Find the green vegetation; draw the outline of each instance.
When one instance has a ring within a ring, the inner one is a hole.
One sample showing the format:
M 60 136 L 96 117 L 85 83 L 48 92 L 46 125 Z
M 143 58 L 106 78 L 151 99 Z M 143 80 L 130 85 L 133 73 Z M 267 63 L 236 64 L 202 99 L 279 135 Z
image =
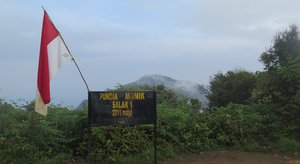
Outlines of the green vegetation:
M 133 86 L 127 87 L 120 85 L 115 90 L 156 90 L 157 94 L 158 136 L 158 159 L 174 156 L 178 153 L 194 153 L 222 148 L 238 149 L 248 151 L 274 151 L 288 153 L 300 152 L 300 42 L 296 25 L 293 25 L 287 30 L 274 36 L 274 45 L 261 55 L 260 59 L 265 66 L 265 71 L 253 73 L 242 70 L 229 71 L 225 74 L 219 73 L 214 76 L 210 83 L 210 93 L 208 97 L 210 101 L 210 107 L 201 113 L 197 110 L 201 106 L 201 102 L 180 95 L 162 86 Z M 86 160 L 88 147 L 87 112 L 87 106 L 80 110 L 69 109 L 65 107 L 50 105 L 49 114 L 45 117 L 36 114 L 33 110 L 34 104 L 30 103 L 23 106 L 18 106 L 0 99 L 0 163 L 59 163 L 69 159 Z M 92 127 L 92 158 L 99 163 L 152 163 L 153 151 L 152 143 L 153 135 L 153 126 L 149 125 L 141 126 L 119 127 Z
M 233 71 L 229 71 L 225 74 L 219 73 L 215 75 L 214 76 L 213 80 L 210 81 L 210 89 L 211 93 L 208 96 L 209 102 L 209 106 L 212 107 L 218 107 L 225 106 L 230 103 L 243 104 L 249 104 L 251 95 L 251 91 L 253 90 L 255 85 L 256 79 L 254 74 L 250 72 L 241 70 L 235 70 Z

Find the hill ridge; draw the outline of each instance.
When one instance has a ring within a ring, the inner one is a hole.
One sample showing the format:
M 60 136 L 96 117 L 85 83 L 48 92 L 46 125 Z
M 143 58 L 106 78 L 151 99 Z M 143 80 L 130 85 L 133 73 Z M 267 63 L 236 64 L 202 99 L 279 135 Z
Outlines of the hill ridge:
M 168 88 L 189 97 L 199 99 L 202 103 L 203 107 L 207 107 L 208 105 L 208 100 L 206 97 L 209 92 L 207 88 L 203 85 L 197 84 L 199 83 L 192 82 L 185 80 L 177 80 L 170 77 L 164 75 L 154 74 L 148 74 L 143 76 L 139 79 L 133 82 L 127 84 L 124 86 L 135 85 L 151 85 L 149 86 L 158 85 L 163 85 Z

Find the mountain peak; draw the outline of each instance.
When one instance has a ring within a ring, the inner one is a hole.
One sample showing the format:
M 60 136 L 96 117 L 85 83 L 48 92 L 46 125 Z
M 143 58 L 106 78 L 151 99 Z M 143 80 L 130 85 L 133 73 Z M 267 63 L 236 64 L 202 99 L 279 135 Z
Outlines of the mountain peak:
M 141 85 L 139 84 L 145 85 L 143 84 L 151 85 L 168 84 L 175 83 L 176 81 L 176 80 L 169 77 L 157 74 L 148 74 L 143 76 L 138 80 L 130 84 Z
M 163 85 L 186 96 L 199 99 L 202 103 L 204 107 L 207 107 L 208 103 L 206 96 L 208 94 L 208 90 L 202 85 L 200 85 L 197 83 L 192 82 L 188 81 L 182 81 L 176 80 L 170 77 L 162 75 L 156 74 L 150 74 L 142 76 L 138 81 L 133 82 L 126 85 L 151 85 L 149 86 L 158 85 Z

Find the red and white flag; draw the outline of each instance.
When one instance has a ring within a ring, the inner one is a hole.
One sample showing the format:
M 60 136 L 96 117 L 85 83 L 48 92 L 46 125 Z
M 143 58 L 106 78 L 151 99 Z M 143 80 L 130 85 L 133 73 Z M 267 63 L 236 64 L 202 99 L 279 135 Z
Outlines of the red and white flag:
M 42 30 L 39 61 L 38 69 L 37 82 L 37 89 L 35 105 L 35 111 L 43 115 L 47 115 L 47 105 L 50 101 L 50 81 L 58 72 L 64 62 L 72 60 L 72 57 L 67 48 L 59 32 L 54 25 L 50 19 L 46 11 L 44 9 L 44 14 Z

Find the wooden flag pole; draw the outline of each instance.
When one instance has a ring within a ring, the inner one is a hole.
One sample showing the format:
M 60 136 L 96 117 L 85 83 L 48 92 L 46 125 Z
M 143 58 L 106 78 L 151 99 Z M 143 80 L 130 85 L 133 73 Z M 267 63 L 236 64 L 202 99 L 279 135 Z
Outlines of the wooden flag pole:
M 66 46 L 67 50 L 71 56 L 72 57 L 72 61 L 73 61 L 78 71 L 79 72 L 82 79 L 85 84 L 86 88 L 88 92 L 90 91 L 87 83 L 78 65 L 70 51 L 67 45 L 66 45 L 64 40 L 62 36 L 59 34 L 65 46 Z

